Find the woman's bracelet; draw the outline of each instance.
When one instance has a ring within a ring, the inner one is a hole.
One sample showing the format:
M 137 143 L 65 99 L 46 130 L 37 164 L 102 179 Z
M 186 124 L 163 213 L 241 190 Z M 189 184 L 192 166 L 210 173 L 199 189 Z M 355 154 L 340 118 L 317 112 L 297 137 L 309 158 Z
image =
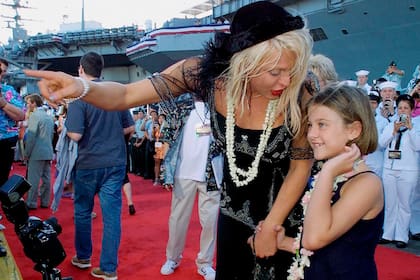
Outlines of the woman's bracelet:
M 80 77 L 75 77 L 75 79 L 81 81 L 83 86 L 83 90 L 80 96 L 73 98 L 64 99 L 64 101 L 68 104 L 69 104 L 84 97 L 89 93 L 90 87 L 88 82 L 84 79 Z

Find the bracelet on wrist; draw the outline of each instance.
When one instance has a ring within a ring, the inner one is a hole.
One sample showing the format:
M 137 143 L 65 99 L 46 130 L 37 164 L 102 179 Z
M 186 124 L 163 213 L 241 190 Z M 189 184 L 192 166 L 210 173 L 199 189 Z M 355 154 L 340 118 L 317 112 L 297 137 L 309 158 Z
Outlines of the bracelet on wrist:
M 75 77 L 75 79 L 81 81 L 83 86 L 83 90 L 81 94 L 77 97 L 73 98 L 68 98 L 63 100 L 68 104 L 69 104 L 84 97 L 89 93 L 90 87 L 88 82 L 84 79 L 80 77 Z

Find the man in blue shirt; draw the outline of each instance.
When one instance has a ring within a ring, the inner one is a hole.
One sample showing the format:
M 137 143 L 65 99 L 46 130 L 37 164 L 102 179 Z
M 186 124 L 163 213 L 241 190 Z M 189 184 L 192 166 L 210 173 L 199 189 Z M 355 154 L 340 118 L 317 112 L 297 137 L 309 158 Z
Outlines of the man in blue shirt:
M 92 243 L 92 228 L 91 215 L 94 205 L 94 196 L 98 194 L 103 217 L 103 225 L 102 248 L 100 258 L 100 266 L 91 271 L 92 276 L 103 279 L 116 280 L 117 276 L 118 252 L 121 235 L 121 190 L 126 171 L 126 146 L 124 136 L 124 129 L 135 124 L 129 111 L 120 112 L 114 111 L 106 111 L 98 108 L 81 100 L 77 100 L 69 105 L 67 118 L 65 124 L 68 136 L 73 140 L 78 142 L 78 156 L 75 166 L 74 188 L 75 226 L 75 238 L 76 254 L 70 262 L 75 266 L 82 269 L 91 267 Z M 80 59 L 79 76 L 84 80 L 84 84 L 91 80 L 98 81 L 104 66 L 103 56 L 90 51 Z
M 0 102 L 0 153 L 2 158 L 0 161 L 0 186 L 4 184 L 8 179 L 9 174 L 13 162 L 14 154 L 14 150 L 18 137 L 18 128 L 15 122 L 24 120 L 25 116 L 24 109 L 24 102 L 20 95 L 12 86 L 1 83 L 0 85 L 1 89 Z M 0 59 L 0 81 L 2 80 L 6 73 L 8 67 L 8 63 L 5 59 Z

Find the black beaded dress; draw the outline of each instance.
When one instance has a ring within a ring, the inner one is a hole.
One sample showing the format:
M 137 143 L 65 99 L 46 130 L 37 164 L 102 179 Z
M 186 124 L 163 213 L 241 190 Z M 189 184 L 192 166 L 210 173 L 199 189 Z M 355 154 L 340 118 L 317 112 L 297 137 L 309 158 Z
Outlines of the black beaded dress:
M 375 250 L 381 235 L 384 216 L 383 209 L 375 218 L 368 220 L 360 220 L 347 232 L 339 238 L 330 244 L 314 252 L 310 259 L 311 265 L 305 269 L 305 280 L 352 280 L 356 279 L 373 280 L 377 280 L 377 271 L 374 256 Z M 332 205 L 340 198 L 340 191 L 345 182 L 337 183 L 338 187 L 332 198 Z M 362 174 L 363 172 L 354 175 Z
M 233 183 L 229 172 L 226 154 L 225 123 L 225 117 L 213 110 L 212 114 L 213 134 L 224 155 L 224 178 L 221 192 L 220 213 L 218 222 L 216 279 L 220 280 L 277 279 L 285 279 L 294 255 L 280 250 L 275 256 L 262 259 L 256 258 L 246 240 L 254 233 L 256 225 L 267 216 L 275 200 L 283 181 L 287 174 L 290 163 L 290 153 L 292 137 L 284 125 L 273 128 L 266 148 L 259 165 L 258 174 L 255 179 L 245 186 L 238 187 Z M 235 126 L 235 133 L 234 150 L 236 157 L 236 163 L 238 167 L 247 169 L 254 159 L 262 130 L 243 129 Z M 297 206 L 284 224 L 288 235 L 295 236 L 297 231 L 297 227 L 301 220 Z

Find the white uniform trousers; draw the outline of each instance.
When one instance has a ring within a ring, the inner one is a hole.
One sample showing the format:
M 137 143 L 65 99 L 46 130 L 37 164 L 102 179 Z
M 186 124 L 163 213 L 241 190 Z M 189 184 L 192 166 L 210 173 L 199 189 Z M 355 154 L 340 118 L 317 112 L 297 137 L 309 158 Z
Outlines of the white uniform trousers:
M 409 236 L 408 236 L 411 214 L 411 200 L 415 186 L 416 186 L 418 177 L 418 171 L 393 170 L 384 167 L 383 176 L 383 180 L 385 200 L 385 209 L 384 230 L 382 238 L 389 240 L 401 241 L 407 243 Z
M 207 192 L 207 183 L 189 180 L 174 178 L 174 187 L 172 195 L 171 210 L 169 221 L 169 237 L 166 250 L 166 255 L 168 260 L 172 260 L 177 262 L 181 260 L 186 240 L 187 232 L 195 200 L 196 194 L 198 191 L 198 211 L 200 223 L 202 228 L 200 238 L 200 250 L 197 256 L 196 263 L 198 268 L 204 265 L 208 265 L 212 266 L 215 251 L 217 220 L 219 211 L 220 195 L 219 190 Z
M 420 233 L 420 173 L 419 171 L 417 182 L 417 184 L 413 192 L 411 203 L 411 216 L 410 227 L 410 231 L 412 234 L 416 234 Z

